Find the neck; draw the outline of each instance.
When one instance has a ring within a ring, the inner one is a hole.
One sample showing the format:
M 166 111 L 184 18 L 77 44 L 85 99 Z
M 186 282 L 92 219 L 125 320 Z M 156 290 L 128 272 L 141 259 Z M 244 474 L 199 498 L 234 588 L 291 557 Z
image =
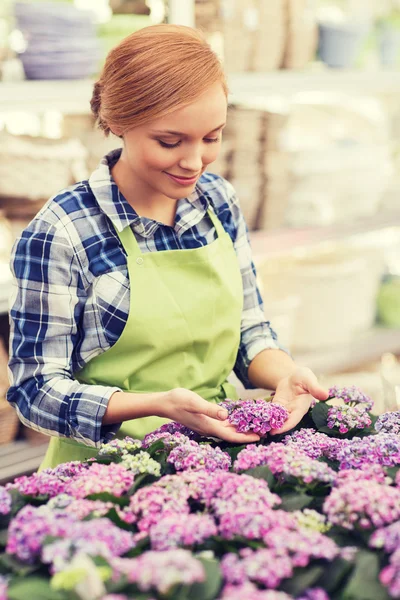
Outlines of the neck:
M 113 178 L 124 197 L 136 212 L 140 216 L 155 220 L 168 225 L 173 226 L 175 221 L 176 208 L 178 200 L 166 196 L 153 189 L 143 181 L 136 177 L 125 160 L 122 153 L 120 158 L 111 170 Z

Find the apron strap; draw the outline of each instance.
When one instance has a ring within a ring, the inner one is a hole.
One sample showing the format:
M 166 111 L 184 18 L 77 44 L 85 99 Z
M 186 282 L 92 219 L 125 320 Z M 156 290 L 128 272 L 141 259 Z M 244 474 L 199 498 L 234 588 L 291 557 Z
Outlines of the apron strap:
M 127 256 L 134 258 L 136 258 L 142 255 L 135 235 L 131 227 L 129 225 L 120 232 L 116 231 L 126 252 Z M 224 235 L 228 235 L 223 227 L 221 222 L 218 218 L 211 204 L 209 204 L 209 208 L 207 209 L 207 213 L 215 228 L 218 238 L 224 237 Z

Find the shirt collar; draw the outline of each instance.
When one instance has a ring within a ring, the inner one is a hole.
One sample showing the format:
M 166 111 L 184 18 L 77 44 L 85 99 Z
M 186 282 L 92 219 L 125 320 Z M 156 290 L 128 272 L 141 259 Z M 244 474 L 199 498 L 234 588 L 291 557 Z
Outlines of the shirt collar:
M 156 230 L 163 224 L 148 218 L 139 216 L 120 191 L 112 177 L 111 170 L 121 155 L 122 149 L 118 148 L 110 152 L 102 158 L 98 166 L 89 177 L 89 184 L 101 210 L 109 217 L 119 233 L 128 226 L 132 226 L 135 231 L 144 237 L 153 237 Z M 194 226 L 204 217 L 209 205 L 209 200 L 206 194 L 202 192 L 201 177 L 194 191 L 187 198 L 183 198 L 178 201 L 174 228 L 178 236 L 189 228 Z

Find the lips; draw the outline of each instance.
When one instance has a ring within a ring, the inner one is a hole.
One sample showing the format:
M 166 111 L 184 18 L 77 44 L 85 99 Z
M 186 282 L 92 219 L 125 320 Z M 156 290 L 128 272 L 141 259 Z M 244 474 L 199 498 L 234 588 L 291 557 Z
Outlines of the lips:
M 180 185 L 185 186 L 189 186 L 194 184 L 197 180 L 199 176 L 199 174 L 191 178 L 189 178 L 178 176 L 173 175 L 167 172 L 165 172 L 165 173 L 171 180 Z

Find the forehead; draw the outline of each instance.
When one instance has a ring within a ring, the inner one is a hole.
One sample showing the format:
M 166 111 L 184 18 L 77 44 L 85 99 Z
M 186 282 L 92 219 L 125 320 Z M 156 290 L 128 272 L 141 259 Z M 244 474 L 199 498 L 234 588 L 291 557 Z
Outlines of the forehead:
M 148 124 L 149 129 L 156 130 L 174 130 L 183 132 L 189 135 L 194 134 L 198 131 L 205 132 L 211 132 L 225 122 L 227 110 L 227 100 L 221 84 L 213 86 L 195 101 L 172 112 L 165 116 L 153 121 Z

